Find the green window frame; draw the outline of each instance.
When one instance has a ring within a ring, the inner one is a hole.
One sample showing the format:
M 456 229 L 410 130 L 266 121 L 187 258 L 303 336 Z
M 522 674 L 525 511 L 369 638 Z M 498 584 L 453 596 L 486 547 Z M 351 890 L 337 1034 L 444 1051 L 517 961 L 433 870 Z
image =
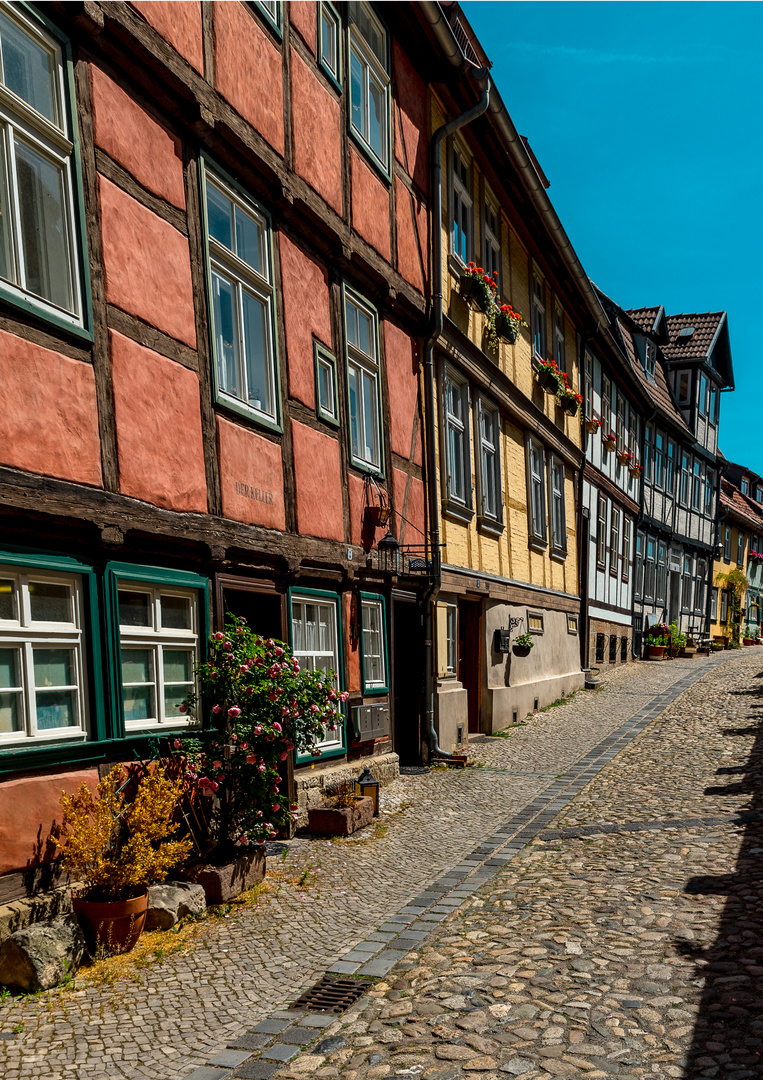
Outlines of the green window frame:
M 5 38 L 16 39 L 18 62 L 11 77 L 15 87 L 0 79 L 0 207 L 9 228 L 0 232 L 0 298 L 28 316 L 87 341 L 92 341 L 92 312 L 80 145 L 70 39 L 29 3 L 0 3 L 0 54 L 4 53 Z M 32 237 L 44 234 L 46 228 L 60 240 L 58 253 L 34 246 Z M 47 55 L 47 79 L 35 79 L 31 64 Z M 19 41 L 31 46 L 24 69 Z M 51 193 L 54 182 L 58 193 L 58 204 Z
M 391 177 L 392 151 L 391 40 L 387 29 L 372 4 L 358 0 L 352 0 L 348 5 L 347 45 L 348 89 L 348 106 L 347 113 L 350 136 L 370 163 L 389 181 Z
M 294 605 L 304 601 L 308 603 L 312 600 L 321 605 L 330 605 L 334 606 L 335 649 L 337 680 L 337 692 L 344 690 L 344 666 L 341 595 L 327 590 L 294 587 L 289 587 L 288 598 L 288 627 L 289 643 L 293 653 L 301 662 L 300 655 L 304 658 L 306 651 L 317 652 L 321 650 L 299 649 L 300 642 L 295 642 L 294 623 Z M 296 758 L 297 765 L 318 760 L 321 761 L 345 755 L 347 748 L 346 723 L 346 710 L 343 706 L 341 711 L 342 719 L 339 726 L 339 745 L 323 750 L 319 756 L 301 753 L 297 753 Z
M 341 91 L 342 75 L 342 35 L 341 18 L 335 6 L 328 0 L 319 0 L 318 8 L 317 29 L 318 38 L 317 45 L 317 53 L 320 66 L 337 90 Z M 332 67 L 330 56 L 329 38 L 333 38 L 334 63 Z
M 69 762 L 93 756 L 93 752 L 100 753 L 98 745 L 112 734 L 107 723 L 104 703 L 103 682 L 95 676 L 102 668 L 98 581 L 93 567 L 73 557 L 61 556 L 21 549 L 0 551 L 0 564 L 16 572 L 28 571 L 79 578 L 80 624 L 77 629 L 80 642 L 76 647 L 81 654 L 80 668 L 83 680 L 77 685 L 86 714 L 81 730 L 70 736 L 53 736 L 48 739 L 21 735 L 6 746 L 0 745 L 0 773 Z M 10 621 L 0 625 L 0 634 L 10 627 Z M 19 628 L 16 635 L 20 642 L 24 629 Z
M 350 287 L 342 283 L 342 306 L 348 423 L 349 452 L 352 465 L 364 472 L 383 477 L 385 468 L 382 411 L 382 378 L 380 356 L 379 316 L 376 308 Z M 366 342 L 363 341 L 361 316 L 365 318 L 370 326 Z M 349 324 L 350 309 L 354 309 L 353 327 Z
M 376 695 L 389 693 L 390 684 L 389 671 L 386 598 L 381 594 L 360 591 L 361 616 L 360 621 L 361 655 L 361 671 L 365 695 Z M 379 634 L 381 650 L 378 655 L 383 668 L 380 679 L 369 679 L 369 667 L 366 656 L 371 640 L 371 634 Z M 379 627 L 378 631 L 366 626 L 366 613 L 370 614 L 377 611 L 379 618 Z
M 281 0 L 272 0 L 272 3 L 268 3 L 263 0 L 254 0 L 254 6 L 262 15 L 279 39 L 282 38 L 283 28 L 283 17 L 282 4 Z
M 318 417 L 335 427 L 339 427 L 340 422 L 339 416 L 337 365 L 336 358 L 325 346 L 314 340 L 315 391 L 316 403 L 316 413 Z
M 161 589 L 194 590 L 199 594 L 196 650 L 198 662 L 203 662 L 206 656 L 206 646 L 210 628 L 209 579 L 195 573 L 139 564 L 112 562 L 105 567 L 105 608 L 112 710 L 118 737 L 160 735 L 189 727 L 186 720 L 174 722 L 168 720 L 139 726 L 126 721 L 122 679 L 123 648 L 119 617 L 119 584 L 124 582 Z M 154 677 L 158 691 L 160 675 L 155 670 Z M 171 646 L 179 643 L 171 641 Z
M 242 416 L 271 431 L 282 433 L 280 367 L 276 315 L 276 298 L 271 215 L 227 172 L 202 153 L 199 158 L 199 176 L 207 297 L 207 319 L 215 403 L 219 406 Z M 231 226 L 231 247 L 210 236 L 208 185 L 224 200 L 230 203 L 236 226 Z M 260 268 L 238 254 L 244 227 L 247 223 L 260 230 L 257 259 Z M 250 326 L 254 330 L 258 315 L 260 320 L 262 372 L 255 372 L 256 349 L 248 350 Z M 233 326 L 228 328 L 232 341 L 224 341 L 226 329 L 222 324 L 223 292 L 228 294 Z M 259 399 L 254 383 L 258 378 L 262 381 Z M 241 388 L 227 386 L 233 379 L 241 383 Z M 225 356 L 221 350 L 227 347 L 230 351 Z M 220 325 L 216 327 L 216 309 Z

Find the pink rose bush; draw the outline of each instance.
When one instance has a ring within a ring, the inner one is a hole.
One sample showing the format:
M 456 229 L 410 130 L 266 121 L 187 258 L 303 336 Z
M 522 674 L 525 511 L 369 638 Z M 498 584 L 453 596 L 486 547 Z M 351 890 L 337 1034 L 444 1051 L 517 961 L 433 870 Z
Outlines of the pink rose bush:
M 253 634 L 243 618 L 229 616 L 224 631 L 211 635 L 207 662 L 199 666 L 200 694 L 186 699 L 187 712 L 205 726 L 203 734 L 172 741 L 174 765 L 183 772 L 189 810 L 185 816 L 202 851 L 213 847 L 229 849 L 242 844 L 262 842 L 276 835 L 279 828 L 295 820 L 295 810 L 279 791 L 279 765 L 293 751 L 319 755 L 318 745 L 327 731 L 343 723 L 342 705 L 347 695 L 335 690 L 336 673 L 302 669 L 286 644 Z

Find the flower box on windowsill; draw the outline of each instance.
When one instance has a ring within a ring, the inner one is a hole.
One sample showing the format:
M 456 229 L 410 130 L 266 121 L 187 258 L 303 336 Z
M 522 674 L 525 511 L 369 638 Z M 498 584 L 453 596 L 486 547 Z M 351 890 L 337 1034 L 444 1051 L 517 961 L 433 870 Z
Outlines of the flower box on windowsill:
M 469 274 L 461 274 L 459 290 L 461 296 L 473 310 L 486 314 L 489 310 L 491 302 L 486 294 L 486 290 L 483 282 L 478 278 Z
M 547 367 L 541 367 L 537 375 L 537 381 L 541 388 L 547 393 L 555 395 L 559 387 L 558 377 L 553 370 Z
M 629 473 L 632 478 L 638 478 L 642 475 L 643 471 L 642 467 L 632 462 L 629 466 Z
M 632 460 L 632 455 L 628 452 L 624 450 L 618 451 L 617 457 L 618 463 L 623 466 L 628 466 Z
M 566 395 L 560 396 L 559 403 L 563 412 L 570 416 L 574 416 L 577 412 L 579 408 L 579 404 L 574 396 Z
M 509 344 L 515 344 L 518 338 L 521 320 L 518 318 L 512 318 L 500 312 L 496 317 L 495 326 L 496 332 L 501 339 Z
M 585 429 L 587 433 L 594 434 L 601 430 L 601 421 L 593 417 L 592 417 L 585 420 Z
M 616 447 L 616 438 L 613 434 L 609 434 L 604 437 L 603 442 L 603 447 L 605 451 L 609 452 L 613 451 Z

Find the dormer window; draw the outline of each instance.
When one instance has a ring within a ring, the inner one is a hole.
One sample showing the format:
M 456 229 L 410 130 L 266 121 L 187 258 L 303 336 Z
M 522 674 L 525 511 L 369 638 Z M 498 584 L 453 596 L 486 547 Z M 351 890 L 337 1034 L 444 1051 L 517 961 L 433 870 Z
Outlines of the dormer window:
M 763 486 L 759 484 L 756 488 L 755 496 L 756 500 L 759 504 L 763 504 Z
M 745 495 L 749 495 L 749 480 L 746 476 L 741 478 L 740 487 L 741 493 Z
M 645 349 L 644 368 L 647 374 L 650 378 L 654 379 L 656 364 L 656 346 L 651 340 L 647 340 Z

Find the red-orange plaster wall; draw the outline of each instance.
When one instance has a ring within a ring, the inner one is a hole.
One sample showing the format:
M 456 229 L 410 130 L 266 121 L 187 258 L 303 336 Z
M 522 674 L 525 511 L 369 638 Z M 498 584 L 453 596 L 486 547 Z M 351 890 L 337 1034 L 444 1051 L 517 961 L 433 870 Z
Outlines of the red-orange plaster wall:
M 98 773 L 96 769 L 87 769 L 44 776 L 34 776 L 0 781 L 0 874 L 22 871 L 52 860 L 56 854 L 56 848 L 48 840 L 54 826 L 62 821 L 60 798 L 63 790 L 71 794 L 84 782 L 93 793 L 98 785 Z
M 292 115 L 294 168 L 338 214 L 342 215 L 342 174 L 341 119 L 339 102 L 321 83 L 293 48 L 291 58 Z
M 341 472 L 339 442 L 335 439 L 292 420 L 293 450 L 297 528 L 300 534 L 332 539 L 340 541 L 344 539 Z
M 301 36 L 312 53 L 316 52 L 317 36 L 317 4 L 312 0 L 299 0 L 299 2 L 292 2 L 289 6 L 289 12 L 290 24 Z
M 243 5 L 236 0 L 213 4 L 215 39 L 215 87 L 237 112 L 261 134 L 280 155 L 284 153 L 283 89 L 281 55 Z
M 429 127 L 428 122 L 428 97 L 427 86 L 396 40 L 392 43 L 396 85 L 395 119 L 396 145 L 396 156 L 412 178 L 422 192 L 429 191 L 428 172 Z M 402 126 L 402 145 L 400 130 Z
M 390 240 L 389 195 L 388 190 L 374 174 L 370 167 L 364 163 L 357 151 L 351 147 L 352 213 L 352 226 L 380 255 L 390 262 Z
M 103 176 L 99 176 L 102 234 L 103 260 L 107 301 L 193 348 L 196 344 L 193 296 L 188 241 L 178 230 L 149 210 Z
M 331 328 L 328 279 L 326 271 L 281 232 L 279 239 L 284 317 L 286 340 L 289 395 L 311 408 L 315 408 L 315 385 L 313 343 L 313 335 L 331 350 Z
M 364 480 L 351 472 L 348 476 L 348 484 L 351 542 L 356 545 L 361 545 L 367 550 L 371 550 L 386 533 L 389 527 L 385 526 L 374 527 L 366 513 L 367 503 Z M 369 496 L 370 505 L 379 505 L 379 496 L 372 484 Z M 386 498 L 386 491 L 383 485 L 381 486 Z
M 114 331 L 109 331 L 121 493 L 171 510 L 207 512 L 206 476 L 204 463 L 198 376 L 193 372 Z
M 397 176 L 395 182 L 397 270 L 419 291 L 423 292 L 427 271 L 428 249 L 428 226 L 425 207 L 422 201 L 413 195 Z
M 198 0 L 173 0 L 173 2 L 162 2 L 158 0 L 131 0 L 131 4 L 156 31 L 168 42 L 199 72 L 203 74 L 203 44 L 201 4 Z
M 343 618 L 343 625 L 345 629 L 345 638 L 344 642 L 347 660 L 347 670 L 348 680 L 346 689 L 351 693 L 358 693 L 362 690 L 361 681 L 360 652 L 360 630 L 358 620 L 357 599 L 351 592 L 347 591 L 342 596 Z
M 95 143 L 123 167 L 146 189 L 180 208 L 185 208 L 185 198 L 181 144 L 179 139 L 172 135 L 151 117 L 120 87 L 96 66 L 90 64 L 91 98 Z
M 407 508 L 403 508 L 408 477 L 402 470 L 393 469 L 393 480 L 395 496 L 395 507 L 400 514 L 404 514 L 406 520 L 400 522 L 399 531 L 399 539 L 401 543 L 415 546 L 422 545 L 426 542 L 425 527 L 425 515 L 424 486 L 423 481 L 411 476 Z
M 416 342 L 392 322 L 384 320 L 384 333 L 388 399 L 390 403 L 390 435 L 392 451 L 406 459 L 410 459 L 415 420 L 418 414 L 418 348 Z M 421 441 L 418 434 L 414 451 L 414 462 L 421 464 Z
M 282 453 L 280 445 L 223 418 L 217 417 L 217 431 L 223 515 L 228 518 L 272 529 L 285 530 L 285 518 Z
M 0 385 L 2 389 L 2 406 L 0 410 L 0 463 L 13 468 L 96 486 L 102 485 L 99 429 L 94 374 L 91 364 L 69 358 L 0 330 Z

